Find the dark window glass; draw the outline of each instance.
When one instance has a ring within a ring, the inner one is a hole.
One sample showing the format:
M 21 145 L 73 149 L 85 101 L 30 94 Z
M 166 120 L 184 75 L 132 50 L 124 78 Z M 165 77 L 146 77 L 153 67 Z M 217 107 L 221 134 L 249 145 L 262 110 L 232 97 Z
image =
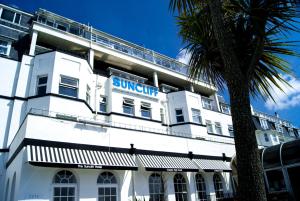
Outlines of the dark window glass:
M 174 177 L 174 182 L 173 180 L 174 184 L 175 194 L 176 201 L 188 201 L 188 197 L 187 196 L 188 194 L 186 184 L 187 186 L 185 178 L 180 174 L 176 174 Z
M 200 201 L 207 201 L 207 197 L 206 190 L 205 181 L 202 175 L 201 174 L 197 174 L 196 177 L 196 184 L 198 199 Z
M 2 19 L 13 22 L 14 18 L 15 12 L 9 10 L 3 9 L 1 17 Z
M 20 24 L 18 23 L 20 23 L 21 15 L 17 13 L 16 12 L 14 23 Z
M 149 187 L 150 201 L 164 201 L 164 186 L 162 178 L 160 174 L 154 173 L 149 178 Z
M 44 95 L 46 94 L 47 86 L 47 76 L 42 76 L 44 77 L 38 77 L 37 93 L 37 95 Z
M 267 171 L 266 173 L 268 181 L 269 187 L 269 191 L 271 192 L 278 191 L 282 191 L 286 190 L 286 188 L 282 171 L 281 169 L 277 169 L 279 170 L 275 170 Z
M 222 200 L 224 198 L 223 185 L 221 178 L 218 174 L 214 174 L 213 179 L 215 191 L 216 196 L 216 200 L 219 201 L 217 200 Z

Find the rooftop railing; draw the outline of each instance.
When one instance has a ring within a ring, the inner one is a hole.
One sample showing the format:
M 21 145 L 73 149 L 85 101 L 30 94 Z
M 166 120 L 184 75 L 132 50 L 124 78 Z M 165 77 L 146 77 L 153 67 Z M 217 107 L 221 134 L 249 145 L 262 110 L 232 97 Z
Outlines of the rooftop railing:
M 85 25 L 66 18 L 50 12 L 43 9 L 39 9 L 36 14 L 37 16 L 37 22 L 61 31 L 67 32 L 90 41 L 99 45 L 122 53 L 142 60 L 159 66 L 163 68 L 180 74 L 185 76 L 189 76 L 189 66 L 186 65 L 174 59 L 145 48 L 124 40 L 95 29 L 90 26 Z M 210 84 L 209 80 L 201 76 L 200 81 L 205 83 Z
M 53 118 L 80 123 L 102 127 L 108 127 L 115 128 L 128 129 L 137 131 L 153 133 L 166 135 L 182 137 L 195 139 L 208 141 L 215 142 L 230 144 L 234 144 L 234 140 L 232 139 L 223 139 L 223 137 L 213 137 L 205 135 L 200 135 L 194 136 L 193 137 L 191 133 L 179 132 L 173 131 L 171 128 L 167 127 L 165 129 L 150 127 L 146 127 L 142 125 L 132 124 L 128 124 L 120 122 L 110 121 L 98 119 L 97 118 L 86 117 L 75 115 L 51 111 L 32 108 L 31 108 L 29 112 L 28 113 L 30 114 Z

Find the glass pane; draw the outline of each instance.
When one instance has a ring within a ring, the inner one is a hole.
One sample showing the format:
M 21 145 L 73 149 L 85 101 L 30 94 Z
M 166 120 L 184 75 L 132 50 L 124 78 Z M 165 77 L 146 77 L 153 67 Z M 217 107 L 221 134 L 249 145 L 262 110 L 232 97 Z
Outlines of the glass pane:
M 16 14 L 14 22 L 15 23 L 19 24 L 20 22 L 21 15 L 20 14 Z
M 104 195 L 104 188 L 98 188 L 98 195 Z
M 98 198 L 98 201 L 104 201 L 104 197 L 102 196 Z
M 60 188 L 56 187 L 54 189 L 54 196 L 60 196 Z
M 74 196 L 75 194 L 75 188 L 69 188 L 69 194 L 68 192 L 69 196 Z
M 71 88 L 63 86 L 59 86 L 59 94 L 70 96 L 77 98 L 77 88 Z
M 105 195 L 110 195 L 110 188 L 105 188 Z
M 181 115 L 182 114 L 182 110 L 180 109 L 181 110 L 176 110 L 176 115 Z
M 117 197 L 116 196 L 112 196 L 111 199 L 111 201 L 116 201 L 117 199 Z
M 111 188 L 111 195 L 116 195 L 116 188 Z
M 68 197 L 68 201 L 75 201 L 75 197 Z
M 61 196 L 67 196 L 68 194 L 68 188 L 66 187 L 62 187 L 61 190 Z
M 78 80 L 76 79 L 69 78 L 65 77 L 61 77 L 61 83 L 69 85 L 76 87 L 78 86 Z
M 182 116 L 176 116 L 177 122 L 184 122 L 184 117 Z
M 44 86 L 40 86 L 39 88 L 38 86 L 37 95 L 45 95 L 46 93 L 46 88 L 48 87 Z
M 110 196 L 106 196 L 104 199 L 104 201 L 110 201 Z
M 60 198 L 58 197 L 54 197 L 54 201 L 60 201 Z
M 47 77 L 40 77 L 38 81 L 38 84 L 46 84 L 47 82 Z
M 3 19 L 13 22 L 14 17 L 15 13 L 15 12 L 9 10 L 3 9 L 1 17 Z

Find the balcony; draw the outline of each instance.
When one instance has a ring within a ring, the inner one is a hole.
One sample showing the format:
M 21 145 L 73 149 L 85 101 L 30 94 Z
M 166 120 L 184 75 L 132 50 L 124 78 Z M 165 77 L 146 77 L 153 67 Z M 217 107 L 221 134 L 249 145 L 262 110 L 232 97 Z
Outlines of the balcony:
M 36 23 L 42 24 L 60 31 L 66 32 L 70 34 L 75 35 L 92 43 L 104 47 L 108 48 L 147 62 L 151 63 L 160 67 L 180 74 L 185 76 L 189 76 L 189 66 L 179 62 L 175 59 L 170 58 L 166 56 L 145 48 L 121 39 L 108 34 L 103 32 L 99 30 L 94 29 L 90 26 L 85 25 L 55 14 L 50 12 L 43 9 L 39 9 L 36 14 L 37 16 Z M 201 77 L 199 81 L 207 84 L 211 84 L 209 80 Z

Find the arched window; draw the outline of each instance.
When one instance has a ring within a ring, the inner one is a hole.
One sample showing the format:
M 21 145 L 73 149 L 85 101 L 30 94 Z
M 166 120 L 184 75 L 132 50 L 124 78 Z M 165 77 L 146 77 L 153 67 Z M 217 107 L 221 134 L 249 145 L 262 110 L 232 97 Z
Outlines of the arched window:
M 15 189 L 16 177 L 16 173 L 14 173 L 14 174 L 11 186 L 10 195 L 10 201 L 14 201 L 15 199 Z
M 5 190 L 6 188 L 5 192 L 5 196 L 4 201 L 8 201 L 8 195 L 9 191 L 8 193 L 9 189 L 9 178 L 6 183 L 6 187 Z
M 223 185 L 222 180 L 219 174 L 214 174 L 213 179 L 215 191 L 216 196 L 216 200 L 220 200 L 224 198 Z
M 154 173 L 150 175 L 149 180 L 149 187 L 150 201 L 164 201 L 164 186 L 162 178 L 160 174 Z
M 54 176 L 53 181 L 53 201 L 75 201 L 76 199 L 76 191 L 77 183 L 75 175 L 71 172 L 67 170 L 64 170 L 60 171 Z
M 117 201 L 117 197 L 118 187 L 116 178 L 112 173 L 108 172 L 104 172 L 99 175 L 97 180 L 98 188 L 98 201 Z
M 206 190 L 205 181 L 202 175 L 200 174 L 196 174 L 196 184 L 198 199 L 200 201 L 207 201 L 207 197 Z
M 185 178 L 180 174 L 176 174 L 174 177 L 174 185 L 176 201 L 188 201 L 188 199 L 187 194 L 188 196 L 187 190 L 187 186 Z

